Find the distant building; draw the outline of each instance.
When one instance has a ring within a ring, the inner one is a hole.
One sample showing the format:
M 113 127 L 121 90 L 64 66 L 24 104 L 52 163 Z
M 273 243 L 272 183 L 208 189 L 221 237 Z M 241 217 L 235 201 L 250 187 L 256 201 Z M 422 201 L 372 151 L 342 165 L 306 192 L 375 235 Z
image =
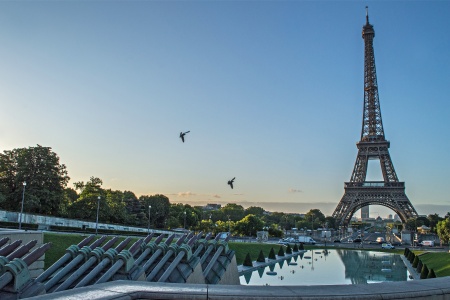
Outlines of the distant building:
M 369 218 L 369 207 L 368 205 L 361 208 L 361 219 L 364 220 Z
M 207 211 L 217 210 L 221 209 L 221 204 L 212 204 L 208 203 L 207 205 L 203 207 L 203 210 L 209 210 Z
M 393 218 L 392 214 L 388 214 L 387 218 L 388 220 L 392 220 Z

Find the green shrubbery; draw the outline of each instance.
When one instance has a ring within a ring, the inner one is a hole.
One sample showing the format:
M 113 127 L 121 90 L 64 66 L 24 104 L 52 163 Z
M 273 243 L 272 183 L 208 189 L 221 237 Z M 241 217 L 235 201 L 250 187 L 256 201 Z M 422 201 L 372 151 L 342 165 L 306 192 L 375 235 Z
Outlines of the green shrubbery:
M 286 254 L 292 254 L 292 249 L 290 245 L 291 244 L 288 244 L 286 250 Z
M 275 256 L 274 248 L 272 247 L 269 253 L 269 254 L 268 258 L 271 259 L 276 259 L 276 254 Z
M 262 250 L 261 250 L 257 259 L 257 262 L 265 262 L 266 260 Z
M 413 269 L 414 268 L 417 268 L 419 260 L 419 257 L 417 256 L 416 255 L 412 264 Z
M 253 265 L 252 258 L 251 260 L 250 253 L 247 253 L 247 254 L 244 260 L 243 265 L 244 266 L 252 267 Z
M 426 279 L 428 276 L 429 271 L 426 264 L 424 264 L 420 275 L 420 279 Z

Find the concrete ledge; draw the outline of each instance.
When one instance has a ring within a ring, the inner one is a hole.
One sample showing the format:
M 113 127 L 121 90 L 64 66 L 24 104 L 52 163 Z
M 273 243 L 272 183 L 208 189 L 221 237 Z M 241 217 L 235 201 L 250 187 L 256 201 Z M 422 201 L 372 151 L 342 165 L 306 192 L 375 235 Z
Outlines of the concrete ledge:
M 17 240 L 22 240 L 21 245 L 24 245 L 33 240 L 37 240 L 37 244 L 28 252 L 30 252 L 36 249 L 41 246 L 42 246 L 43 242 L 43 233 L 39 231 L 28 231 L 22 230 L 8 229 L 0 228 L 0 239 L 5 237 L 9 238 L 8 244 L 9 244 Z M 31 277 L 34 278 L 38 276 L 42 273 L 44 268 L 44 264 L 45 254 L 28 267 Z
M 253 286 L 186 284 L 122 281 L 117 281 L 45 295 L 29 298 L 33 300 L 69 300 L 78 299 L 101 300 L 166 299 L 178 299 L 243 300 L 247 299 L 256 300 L 283 299 L 321 300 L 326 299 L 361 299 L 365 300 L 382 299 L 415 299 L 424 300 L 428 299 L 439 300 L 450 300 L 450 277 L 416 281 L 398 282 L 390 282 L 374 284 L 348 285 L 306 286 Z

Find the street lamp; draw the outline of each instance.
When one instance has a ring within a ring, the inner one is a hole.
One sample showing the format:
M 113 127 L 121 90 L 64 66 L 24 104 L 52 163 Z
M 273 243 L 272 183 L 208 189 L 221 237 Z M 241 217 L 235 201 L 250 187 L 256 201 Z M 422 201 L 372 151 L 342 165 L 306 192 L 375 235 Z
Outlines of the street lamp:
M 22 197 L 21 210 L 19 218 L 19 229 L 21 229 L 22 217 L 23 211 L 24 201 L 24 197 L 26 185 L 26 183 L 24 180 L 23 185 L 23 193 Z
M 96 236 L 98 232 L 98 225 L 99 213 L 99 209 L 100 201 L 101 197 L 99 195 L 98 197 L 98 203 L 97 207 L 96 222 L 96 228 L 95 232 Z
M 151 205 L 149 205 L 149 209 L 148 224 L 148 235 L 150 232 L 150 225 L 151 211 Z
M 186 211 L 184 211 L 184 229 L 186 229 Z

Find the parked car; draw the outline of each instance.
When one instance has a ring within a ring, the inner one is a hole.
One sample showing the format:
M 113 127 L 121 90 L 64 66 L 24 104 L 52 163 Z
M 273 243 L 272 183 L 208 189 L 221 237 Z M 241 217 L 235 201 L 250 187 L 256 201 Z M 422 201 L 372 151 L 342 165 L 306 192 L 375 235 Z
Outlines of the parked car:
M 434 245 L 434 241 L 429 240 L 425 240 L 423 241 L 418 245 L 423 246 L 433 247 Z
M 334 243 L 340 243 L 342 242 L 338 239 L 334 240 Z
M 383 237 L 379 237 L 375 240 L 380 244 L 382 244 L 384 242 L 384 238 Z
M 395 246 L 391 245 L 393 244 L 387 243 L 383 243 L 382 245 L 382 249 L 395 249 Z
M 352 241 L 355 243 L 360 243 L 363 241 L 359 238 L 357 238 Z

